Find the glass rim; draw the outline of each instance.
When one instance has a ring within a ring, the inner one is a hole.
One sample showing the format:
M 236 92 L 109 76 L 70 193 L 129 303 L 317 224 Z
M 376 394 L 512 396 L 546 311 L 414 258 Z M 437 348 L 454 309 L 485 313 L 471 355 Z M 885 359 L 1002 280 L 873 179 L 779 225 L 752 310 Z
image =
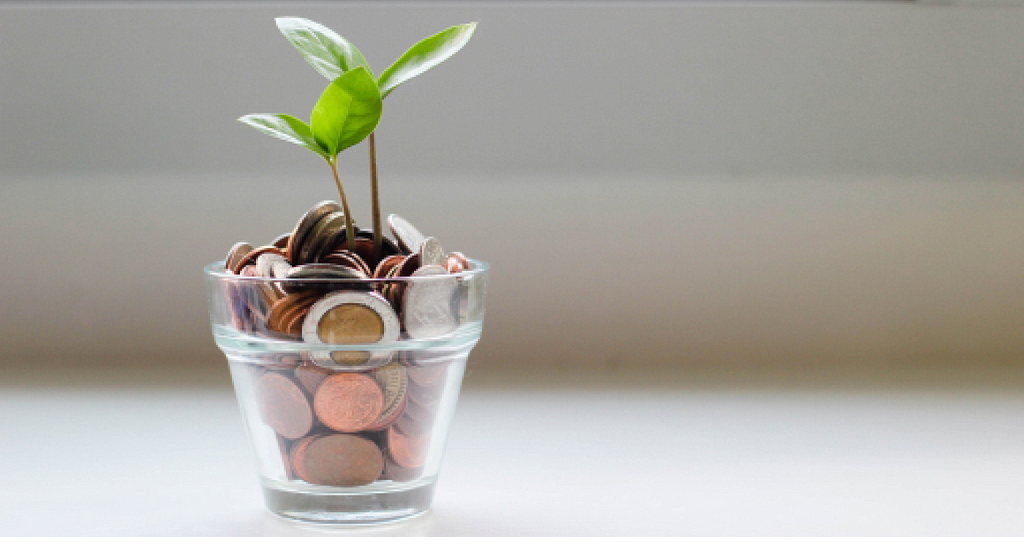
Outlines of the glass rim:
M 224 261 L 220 260 L 209 264 L 203 268 L 203 272 L 209 277 L 217 279 L 236 281 L 269 282 L 286 282 L 296 284 L 356 284 L 379 283 L 412 282 L 422 282 L 428 280 L 444 280 L 448 279 L 457 280 L 468 275 L 476 276 L 483 275 L 489 272 L 490 264 L 481 260 L 467 258 L 472 268 L 456 273 L 449 273 L 426 276 L 409 276 L 382 278 L 298 278 L 294 279 L 256 276 L 246 276 L 224 272 Z

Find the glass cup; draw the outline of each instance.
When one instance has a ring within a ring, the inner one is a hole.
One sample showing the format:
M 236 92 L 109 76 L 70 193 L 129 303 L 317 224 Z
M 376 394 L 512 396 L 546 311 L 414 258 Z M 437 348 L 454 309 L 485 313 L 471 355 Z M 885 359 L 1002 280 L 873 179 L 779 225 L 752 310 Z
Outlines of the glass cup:
M 233 275 L 219 261 L 204 268 L 214 340 L 227 357 L 238 401 L 256 456 L 258 471 L 268 509 L 284 518 L 320 524 L 368 524 L 404 519 L 425 512 L 431 504 L 448 428 L 454 412 L 469 352 L 480 338 L 483 322 L 488 264 L 471 259 L 471 268 L 455 274 L 374 279 L 283 279 Z

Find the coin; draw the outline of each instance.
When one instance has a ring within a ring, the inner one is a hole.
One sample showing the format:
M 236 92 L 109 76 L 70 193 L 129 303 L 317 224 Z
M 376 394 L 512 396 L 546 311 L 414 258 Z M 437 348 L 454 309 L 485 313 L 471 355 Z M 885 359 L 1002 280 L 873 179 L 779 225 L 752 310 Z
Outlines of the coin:
M 249 265 L 254 265 L 260 255 L 270 252 L 277 254 L 280 253 L 279 249 L 273 246 L 261 246 L 250 251 L 238 261 L 235 267 L 234 274 L 240 274 L 243 268 Z
M 405 412 L 393 425 L 399 432 L 407 436 L 414 437 L 419 437 L 429 435 L 433 422 L 433 417 L 428 417 L 422 420 L 414 418 Z M 406 406 L 407 410 L 412 401 L 408 401 Z
M 422 472 L 422 468 L 407 468 L 399 466 L 389 458 L 385 458 L 384 472 L 381 478 L 398 482 L 404 482 L 413 480 L 419 477 Z
M 421 265 L 435 265 L 442 266 L 447 256 L 442 247 L 437 239 L 433 237 L 427 237 L 422 243 L 419 249 L 420 261 Z
M 408 386 L 408 393 L 409 399 L 418 405 L 434 410 L 439 403 L 443 386 L 433 385 L 424 385 L 416 383 L 410 383 Z
M 457 327 L 458 321 L 453 310 L 453 300 L 459 283 L 453 278 L 433 278 L 437 275 L 446 273 L 445 268 L 435 265 L 427 265 L 413 272 L 413 277 L 422 277 L 423 280 L 410 281 L 402 296 L 402 319 L 405 330 L 411 338 L 418 339 L 435 337 L 449 333 Z
M 280 332 L 295 335 L 301 335 L 301 332 L 292 334 L 289 330 L 296 321 L 296 319 L 307 314 L 309 309 L 316 300 L 317 296 L 307 296 L 302 299 L 293 302 L 291 306 L 281 311 L 277 317 L 273 318 L 268 318 L 268 328 Z
M 417 437 L 407 436 L 398 431 L 393 425 L 387 432 L 387 445 L 389 457 L 400 467 L 410 468 L 415 469 L 423 466 L 426 459 L 426 455 L 429 445 L 429 438 L 425 437 Z
M 307 235 L 301 246 L 298 263 L 317 263 L 321 253 L 327 251 L 323 247 L 341 231 L 345 231 L 345 215 L 340 212 L 330 212 L 317 222 Z
M 256 387 L 257 400 L 261 415 L 265 423 L 281 436 L 290 439 L 297 439 L 307 434 L 313 426 L 313 414 L 306 396 L 297 385 L 282 374 L 269 372 L 262 375 L 257 382 Z
M 281 262 L 287 263 L 287 261 L 283 254 L 278 251 L 269 251 L 262 254 L 257 258 L 256 265 L 256 270 L 257 276 L 269 278 L 274 277 L 273 267 L 274 263 Z
M 430 386 L 435 384 L 442 379 L 443 379 L 446 373 L 446 364 L 429 366 L 408 366 L 407 373 L 413 382 L 420 386 Z
M 273 240 L 272 245 L 282 250 L 282 252 L 285 252 L 290 237 L 290 233 L 284 233 Z
M 397 266 L 405 259 L 405 255 L 390 255 L 381 260 L 378 264 L 373 274 L 373 278 L 384 278 L 388 276 L 389 271 Z
M 225 262 L 225 269 L 237 274 L 235 267 L 237 266 L 239 261 L 246 255 L 253 250 L 253 246 L 246 242 L 238 242 L 230 249 Z
M 293 266 L 286 260 L 281 261 L 276 261 L 271 264 L 271 274 L 273 278 L 286 278 L 288 272 Z
M 336 431 L 349 433 L 361 431 L 376 421 L 384 407 L 384 395 L 376 382 L 365 375 L 356 373 L 339 373 L 331 376 L 321 383 L 315 394 L 313 406 L 317 416 L 324 425 Z
M 384 466 L 383 454 L 375 443 L 360 436 L 344 434 L 332 434 L 314 438 L 294 455 L 294 465 L 297 476 L 314 485 L 347 487 L 360 486 L 372 483 L 381 476 Z
M 395 276 L 406 277 L 411 276 L 413 272 L 414 272 L 421 267 L 421 259 L 419 253 L 414 253 L 407 256 L 399 266 L 399 269 Z
M 395 214 L 390 214 L 388 218 L 388 223 L 396 239 L 398 245 L 405 254 L 410 254 L 419 250 L 425 237 L 424 235 L 405 219 Z
M 315 205 L 300 218 L 290 236 L 286 250 L 286 257 L 292 264 L 297 264 L 298 254 L 303 240 L 316 223 L 322 219 L 322 217 L 331 212 L 338 212 L 342 210 L 341 206 L 332 201 L 324 201 Z
M 334 264 L 343 266 L 358 270 L 362 272 L 369 277 L 372 273 L 365 261 L 356 254 L 346 251 L 336 251 L 320 259 L 322 263 Z
M 456 251 L 457 252 L 452 252 L 447 256 L 450 258 L 455 258 L 462 266 L 464 270 L 471 268 L 470 264 L 466 256 L 461 253 Z
M 366 428 L 366 430 L 373 431 L 384 429 L 393 423 L 403 413 L 407 400 L 408 379 L 405 371 L 405 367 L 399 363 L 394 362 L 376 370 L 374 374 L 384 393 L 384 406 L 380 416 L 375 422 Z
M 427 405 L 415 400 L 410 399 L 406 407 L 404 415 L 419 423 L 430 425 L 432 424 L 436 415 L 438 401 L 435 401 L 433 404 Z M 435 389 L 441 389 L 439 387 Z
M 315 394 L 320 385 L 331 375 L 336 372 L 311 364 L 301 364 L 295 368 L 293 375 L 306 390 L 311 394 Z
M 321 279 L 356 280 L 366 278 L 365 274 L 358 270 L 343 266 L 325 263 L 307 263 L 307 264 L 295 266 L 288 270 L 285 276 L 288 281 L 279 283 L 287 293 L 292 293 L 315 286 L 325 290 L 331 287 L 320 284 L 314 285 L 302 282 L 302 280 Z
M 398 317 L 385 299 L 378 294 L 349 291 L 339 291 L 327 295 L 313 305 L 302 328 L 303 339 L 308 343 L 351 345 L 375 343 L 388 343 L 397 341 L 400 331 L 400 323 Z
M 281 320 L 286 317 L 291 315 L 293 310 L 301 307 L 304 301 L 313 300 L 317 299 L 316 294 L 307 292 L 305 293 L 291 293 L 274 303 L 271 307 L 268 314 L 266 322 L 268 328 L 272 330 L 283 332 L 285 327 L 281 325 Z
M 456 274 L 462 272 L 464 268 L 461 262 L 456 258 L 450 255 L 446 259 L 444 265 L 448 273 Z

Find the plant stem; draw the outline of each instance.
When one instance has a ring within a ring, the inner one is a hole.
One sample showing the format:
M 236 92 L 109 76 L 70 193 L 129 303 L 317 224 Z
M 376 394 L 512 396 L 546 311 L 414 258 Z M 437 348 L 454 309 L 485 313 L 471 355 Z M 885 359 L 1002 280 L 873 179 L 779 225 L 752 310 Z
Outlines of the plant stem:
M 371 170 L 372 200 L 373 234 L 373 258 L 375 263 L 382 259 L 382 228 L 378 187 L 377 167 L 375 147 L 375 133 L 371 132 L 368 139 Z
M 330 166 L 339 192 L 345 217 L 347 249 L 354 252 L 354 246 L 355 234 L 352 219 L 347 201 L 336 166 L 336 157 L 327 161 Z

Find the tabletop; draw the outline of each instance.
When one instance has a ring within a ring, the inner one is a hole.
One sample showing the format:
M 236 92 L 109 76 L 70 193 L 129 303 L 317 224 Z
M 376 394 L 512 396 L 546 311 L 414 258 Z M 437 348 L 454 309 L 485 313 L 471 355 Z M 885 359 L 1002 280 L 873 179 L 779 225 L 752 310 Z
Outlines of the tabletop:
M 895 384 L 833 387 L 827 384 L 674 382 L 628 383 L 635 375 L 619 372 L 598 383 L 544 382 L 469 382 L 460 397 L 432 510 L 422 516 L 390 525 L 356 528 L 305 527 L 281 520 L 264 509 L 251 453 L 226 372 L 193 379 L 134 373 L 111 369 L 96 382 L 68 383 L 83 374 L 65 366 L 26 368 L 0 386 L 0 426 L 5 444 L 0 459 L 0 535 L 392 535 L 1024 535 L 1024 392 L 1012 386 L 902 386 Z

